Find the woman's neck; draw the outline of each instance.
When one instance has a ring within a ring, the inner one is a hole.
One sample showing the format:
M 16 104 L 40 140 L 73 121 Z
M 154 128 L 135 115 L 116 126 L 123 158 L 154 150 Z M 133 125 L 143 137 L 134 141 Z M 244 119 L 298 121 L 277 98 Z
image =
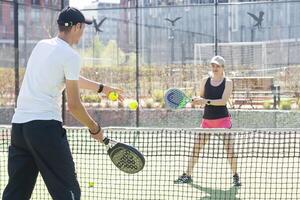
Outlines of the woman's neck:
M 224 76 L 222 75 L 213 75 L 211 79 L 216 82 L 219 82 L 223 80 L 224 78 Z

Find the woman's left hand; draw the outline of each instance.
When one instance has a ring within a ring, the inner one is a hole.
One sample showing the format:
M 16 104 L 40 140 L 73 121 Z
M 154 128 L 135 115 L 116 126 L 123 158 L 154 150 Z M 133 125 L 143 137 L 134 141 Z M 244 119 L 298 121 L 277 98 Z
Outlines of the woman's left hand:
M 199 97 L 195 97 L 193 98 L 192 99 L 192 104 L 195 105 L 204 105 L 206 102 L 207 101 L 203 98 Z

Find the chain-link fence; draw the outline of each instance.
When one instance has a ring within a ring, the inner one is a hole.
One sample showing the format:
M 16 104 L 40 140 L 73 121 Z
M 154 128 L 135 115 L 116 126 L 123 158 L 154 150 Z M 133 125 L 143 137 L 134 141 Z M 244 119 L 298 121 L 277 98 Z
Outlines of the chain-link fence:
M 33 0 L 31 5 L 26 1 L 0 1 L 0 77 L 0 106 L 14 106 L 16 97 L 24 74 L 27 61 L 33 48 L 39 40 L 52 37 L 56 35 L 57 31 L 56 19 L 61 5 L 60 1 L 57 0 L 53 1 L 42 1 L 44 4 L 35 5 Z
M 288 97 L 297 95 L 298 83 L 292 80 L 290 71 L 298 71 L 300 59 L 297 55 L 300 49 L 299 36 L 299 15 L 298 11 L 300 2 L 256 2 L 254 3 L 219 4 L 186 5 L 182 6 L 154 7 L 85 9 L 85 14 L 95 19 L 100 31 L 96 31 L 94 27 L 88 27 L 81 43 L 78 47 L 82 54 L 84 62 L 84 67 L 96 68 L 100 72 L 95 72 L 99 80 L 124 88 L 134 97 L 137 89 L 140 98 L 151 99 L 161 99 L 163 91 L 170 87 L 176 87 L 183 88 L 188 94 L 193 95 L 197 94 L 199 86 L 199 80 L 209 72 L 209 60 L 216 54 L 222 55 L 226 60 L 226 75 L 230 77 L 254 77 L 256 78 L 245 83 L 237 80 L 236 85 L 244 85 L 244 88 L 236 87 L 245 90 L 259 88 L 267 88 L 273 99 L 272 87 L 260 84 L 265 84 L 264 78 L 271 78 L 272 86 L 277 85 L 281 86 L 281 92 Z M 260 104 L 264 103 L 263 99 Z
M 271 77 L 272 84 L 281 86 L 281 91 L 285 91 L 286 97 L 299 96 L 299 84 L 295 74 L 298 73 L 300 59 L 297 55 L 300 45 L 299 41 L 300 29 L 299 15 L 300 2 L 296 1 L 286 2 L 258 2 L 226 4 L 206 4 L 154 7 L 135 6 L 129 8 L 119 7 L 92 9 L 83 10 L 85 15 L 95 19 L 95 26 L 87 26 L 81 41 L 76 47 L 83 59 L 82 74 L 92 79 L 123 88 L 126 92 L 128 98 L 139 98 L 142 107 L 163 107 L 163 93 L 167 88 L 174 87 L 185 89 L 187 95 L 197 95 L 199 88 L 199 80 L 210 72 L 209 61 L 213 55 L 218 54 L 223 56 L 227 62 L 225 69 L 227 77 L 254 77 L 258 80 L 253 82 L 241 89 L 260 88 L 260 78 Z M 30 6 L 20 3 L 18 7 L 18 42 L 20 82 L 25 70 L 27 60 L 34 45 L 41 39 L 55 36 L 57 31 L 56 24 L 56 18 L 60 7 L 46 7 Z M 14 105 L 14 68 L 15 63 L 14 36 L 14 3 L 1 1 L 0 5 L 1 15 L 0 22 L 2 26 L 0 31 L 1 51 L 0 56 L 1 76 L 1 105 Z M 104 100 L 100 104 L 97 96 L 84 91 L 81 98 L 86 102 L 96 102 L 97 106 L 110 107 L 118 106 L 125 107 L 121 104 L 113 104 Z

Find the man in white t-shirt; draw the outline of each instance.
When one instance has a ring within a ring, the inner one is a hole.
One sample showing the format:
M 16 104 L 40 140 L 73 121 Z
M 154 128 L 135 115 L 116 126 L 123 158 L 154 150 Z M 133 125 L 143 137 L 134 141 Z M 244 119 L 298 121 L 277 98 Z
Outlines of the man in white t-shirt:
M 80 188 L 76 176 L 74 164 L 66 135 L 66 130 L 62 127 L 61 108 L 61 95 L 64 88 L 66 88 L 66 92 L 69 111 L 79 122 L 88 127 L 92 137 L 101 143 L 103 139 L 103 133 L 100 126 L 87 112 L 80 100 L 79 88 L 87 89 L 102 92 L 106 95 L 113 91 L 119 93 L 119 100 L 123 101 L 122 91 L 90 80 L 80 76 L 80 57 L 78 53 L 73 50 L 71 46 L 78 43 L 84 31 L 85 24 L 91 24 L 92 20 L 87 20 L 79 10 L 71 7 L 67 7 L 60 12 L 57 22 L 59 29 L 59 33 L 57 37 L 40 41 L 34 48 L 28 61 L 25 75 L 17 102 L 17 106 L 12 121 L 11 144 L 9 148 L 8 169 L 9 181 L 3 193 L 2 200 L 26 200 L 30 199 L 36 180 L 38 173 L 40 172 L 51 196 L 56 200 L 80 200 Z

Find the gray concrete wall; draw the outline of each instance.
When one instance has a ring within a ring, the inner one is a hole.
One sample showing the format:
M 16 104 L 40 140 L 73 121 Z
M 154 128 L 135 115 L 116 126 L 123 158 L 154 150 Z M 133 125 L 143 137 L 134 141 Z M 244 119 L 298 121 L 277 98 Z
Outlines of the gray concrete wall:
M 298 111 L 261 110 L 229 110 L 232 116 L 234 128 L 300 128 L 300 112 Z M 200 122 L 203 111 L 202 109 L 190 109 L 174 111 L 163 109 L 142 109 L 140 115 L 140 127 L 169 127 L 190 128 L 199 127 Z M 131 126 L 135 126 L 136 120 L 136 114 L 134 111 L 126 110 L 109 110 L 101 109 L 103 110 L 89 109 L 88 111 L 93 117 L 95 119 L 100 122 L 102 126 L 123 126 L 127 127 Z M 0 124 L 10 124 L 13 113 L 13 108 L 0 108 Z M 66 125 L 71 126 L 81 126 L 69 113 L 67 113 L 66 120 Z

